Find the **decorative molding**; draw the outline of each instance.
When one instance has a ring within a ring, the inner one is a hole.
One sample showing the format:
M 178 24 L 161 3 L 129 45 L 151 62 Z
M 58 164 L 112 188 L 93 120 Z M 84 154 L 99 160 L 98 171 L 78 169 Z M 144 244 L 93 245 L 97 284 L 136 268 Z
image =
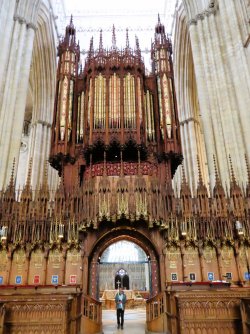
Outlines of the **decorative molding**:
M 184 125 L 185 124 L 189 124 L 187 123 L 193 122 L 199 124 L 200 124 L 198 120 L 193 117 L 190 117 L 184 120 L 179 122 L 180 126 Z
M 26 23 L 26 19 L 25 18 L 18 15 L 15 15 L 13 18 L 14 21 L 17 21 L 21 24 Z
M 203 20 L 205 17 L 209 17 L 211 15 L 215 15 L 217 12 L 219 8 L 218 4 L 214 4 L 214 1 L 212 1 L 207 9 L 198 14 L 193 18 L 188 21 L 188 26 L 195 25 L 196 25 L 199 20 Z
M 15 15 L 13 19 L 14 21 L 18 21 L 21 24 L 26 24 L 26 25 L 28 29 L 30 28 L 34 30 L 35 32 L 38 29 L 36 25 L 35 24 L 31 22 L 27 22 L 27 21 L 24 17 L 17 15 Z
M 33 23 L 32 22 L 28 22 L 27 25 L 28 30 L 30 28 L 34 30 L 35 31 L 39 30 L 38 29 L 37 26 Z
M 33 122 L 32 127 L 36 126 L 37 124 L 41 124 L 43 126 L 47 126 L 49 128 L 53 127 L 52 126 L 52 124 L 48 122 L 41 120 L 35 120 L 37 121 Z

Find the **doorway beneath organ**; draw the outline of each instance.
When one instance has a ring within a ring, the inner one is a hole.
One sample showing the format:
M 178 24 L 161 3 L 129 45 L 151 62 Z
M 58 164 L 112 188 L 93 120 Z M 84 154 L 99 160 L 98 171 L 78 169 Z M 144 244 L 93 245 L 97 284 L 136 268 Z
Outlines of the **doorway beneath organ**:
M 149 290 L 150 273 L 149 266 L 149 258 L 141 247 L 130 241 L 123 240 L 114 243 L 105 250 L 100 258 L 99 265 L 99 284 L 100 292 L 106 289 L 110 290 L 122 287 L 123 289 L 141 291 Z
M 123 288 L 127 297 L 127 307 L 145 307 L 145 301 L 149 298 L 151 287 L 150 283 L 151 279 L 150 258 L 141 247 L 133 242 L 125 240 L 120 240 L 108 246 L 99 259 L 99 283 L 100 299 L 105 307 L 106 308 L 115 308 L 114 299 L 115 295 L 119 287 Z

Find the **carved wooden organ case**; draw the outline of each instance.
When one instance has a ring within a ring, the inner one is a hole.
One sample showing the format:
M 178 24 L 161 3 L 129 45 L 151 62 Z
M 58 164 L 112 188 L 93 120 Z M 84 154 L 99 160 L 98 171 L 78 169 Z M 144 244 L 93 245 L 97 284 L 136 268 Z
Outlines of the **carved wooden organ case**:
M 135 47 L 131 48 L 127 31 L 125 49 L 119 50 L 116 45 L 115 29 L 113 26 L 112 45 L 108 50 L 103 47 L 102 30 L 98 49 L 94 50 L 92 38 L 83 69 L 80 65 L 80 47 L 76 43 L 76 31 L 72 21 L 66 28 L 66 33 L 58 48 L 57 94 L 55 102 L 50 163 L 63 177 L 65 187 L 69 189 L 77 183 L 88 198 L 93 193 L 95 206 L 92 210 L 86 202 L 87 221 L 97 214 L 108 219 L 124 216 L 131 219 L 140 217 L 157 216 L 164 218 L 159 198 L 148 198 L 149 188 L 156 197 L 172 178 L 176 169 L 182 160 L 179 126 L 173 73 L 171 40 L 166 36 L 164 27 L 159 20 L 155 28 L 155 37 L 151 47 L 152 73 L 146 74 L 145 67 L 141 54 L 138 38 L 135 39 Z

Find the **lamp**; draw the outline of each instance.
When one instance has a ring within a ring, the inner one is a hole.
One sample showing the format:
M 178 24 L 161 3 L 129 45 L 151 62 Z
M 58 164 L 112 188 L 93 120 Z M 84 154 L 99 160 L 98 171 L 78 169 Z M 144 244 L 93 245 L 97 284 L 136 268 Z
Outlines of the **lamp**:
M 59 239 L 62 239 L 64 234 L 64 226 L 61 222 L 59 225 L 59 231 L 58 235 Z
M 2 228 L 0 230 L 0 237 L 1 241 L 5 242 L 7 238 L 7 233 L 8 227 L 6 226 L 2 226 Z
M 237 220 L 235 223 L 235 227 L 237 231 L 238 235 L 243 235 L 244 234 L 241 222 Z

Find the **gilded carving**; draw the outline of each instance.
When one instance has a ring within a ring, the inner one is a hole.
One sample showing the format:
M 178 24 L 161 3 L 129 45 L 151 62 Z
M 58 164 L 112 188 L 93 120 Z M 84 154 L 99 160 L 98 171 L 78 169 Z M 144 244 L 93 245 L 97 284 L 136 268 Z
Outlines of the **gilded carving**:
M 194 248 L 190 246 L 186 248 L 185 253 L 185 259 L 186 265 L 195 265 L 195 260 L 197 257 L 197 250 Z
M 79 251 L 75 248 L 72 250 L 68 251 L 67 256 L 67 260 L 71 265 L 75 266 L 79 265 L 79 262 L 81 258 L 81 255 Z
M 232 248 L 227 246 L 223 246 L 222 250 L 221 251 L 221 256 L 224 267 L 229 268 L 230 268 L 231 264 L 231 261 L 234 255 L 233 253 L 233 249 Z
M 204 250 L 203 255 L 204 260 L 207 264 L 212 262 L 215 258 L 216 260 L 216 252 L 214 248 L 212 247 L 207 246 Z
M 44 256 L 42 250 L 38 249 L 36 249 L 31 255 L 31 261 L 33 262 L 33 266 L 38 269 L 42 267 L 43 261 Z
M 62 255 L 58 249 L 55 249 L 51 250 L 51 251 L 49 255 L 49 263 L 53 264 L 52 265 L 52 268 L 56 269 L 61 267 L 60 266 L 60 265 L 62 261 Z
M 4 271 L 3 272 L 7 270 L 8 258 L 8 254 L 5 248 L 4 250 L 0 251 L 0 271 Z
M 180 250 L 173 246 L 171 246 L 168 250 L 167 248 L 166 254 L 169 264 L 169 268 L 173 269 L 176 268 L 177 268 L 177 263 L 180 259 Z
M 13 262 L 14 262 L 16 267 L 18 271 L 22 271 L 24 267 L 26 259 L 26 255 L 24 249 L 20 249 L 16 251 L 15 250 L 13 257 Z

